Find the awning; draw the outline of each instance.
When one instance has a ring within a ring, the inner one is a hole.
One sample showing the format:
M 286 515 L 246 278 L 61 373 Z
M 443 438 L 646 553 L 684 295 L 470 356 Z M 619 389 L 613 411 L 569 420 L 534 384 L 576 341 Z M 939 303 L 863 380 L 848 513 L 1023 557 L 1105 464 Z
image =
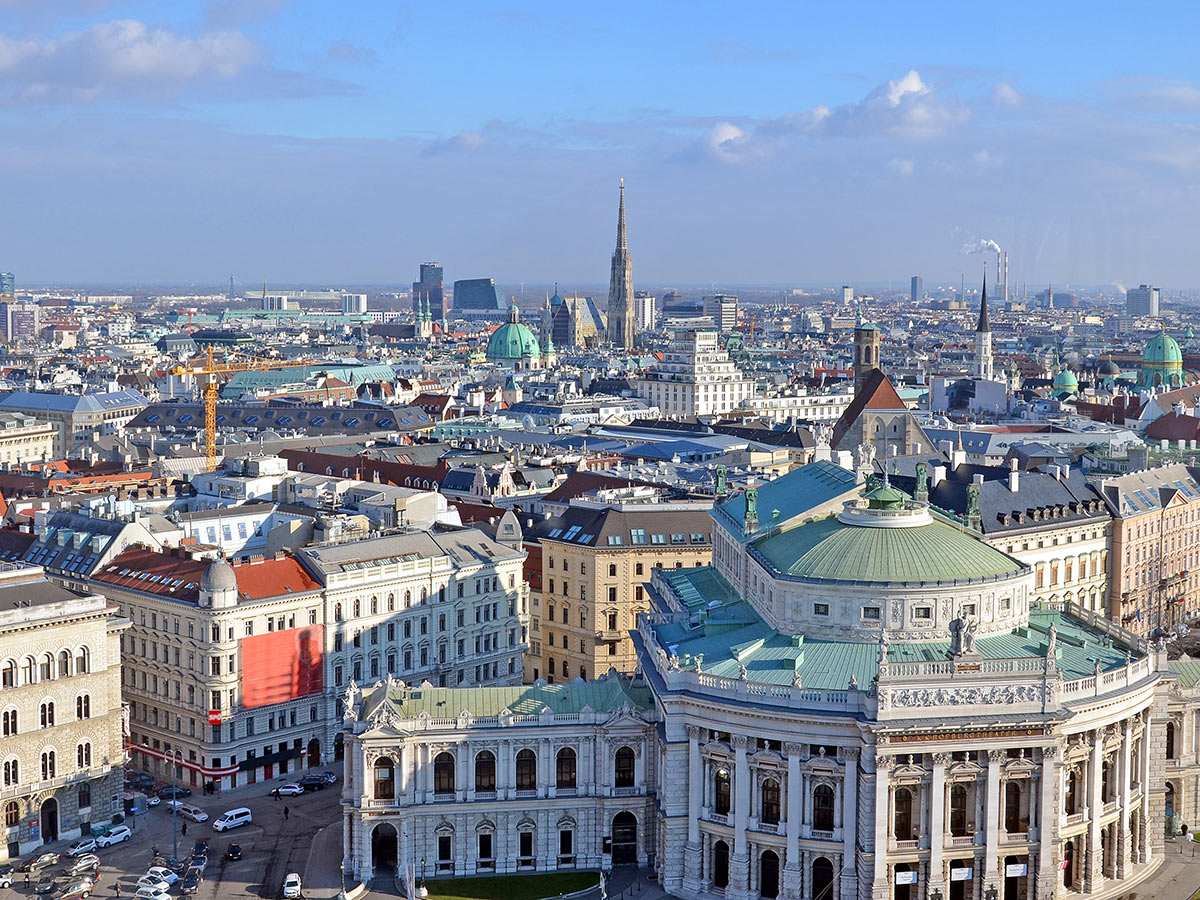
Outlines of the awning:
M 303 757 L 307 752 L 302 748 L 292 748 L 242 760 L 237 767 L 240 771 L 246 771 L 270 765 L 275 765 L 281 762 Z
M 205 767 L 194 761 L 183 759 L 177 759 L 173 754 L 169 755 L 162 751 L 154 749 L 146 745 L 131 744 L 128 749 L 132 753 L 138 753 L 155 758 L 164 760 L 200 774 L 206 778 L 222 777 L 235 774 L 239 770 L 239 766 Z

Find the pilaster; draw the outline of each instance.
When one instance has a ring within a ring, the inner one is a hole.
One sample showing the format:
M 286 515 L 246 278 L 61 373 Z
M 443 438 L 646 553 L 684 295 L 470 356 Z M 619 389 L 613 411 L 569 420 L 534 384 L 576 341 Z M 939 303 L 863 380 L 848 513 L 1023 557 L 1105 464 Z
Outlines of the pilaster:
M 875 762 L 875 798 L 873 814 L 875 828 L 873 845 L 874 867 L 872 886 L 872 900 L 888 900 L 890 892 L 888 869 L 889 796 L 890 774 L 895 762 L 895 757 L 881 754 L 877 748 Z
M 688 830 L 687 843 L 684 850 L 683 884 L 685 889 L 692 892 L 700 892 L 703 888 L 703 868 L 700 822 L 703 799 L 704 780 L 700 744 L 704 731 L 700 726 L 688 725 L 686 729 L 688 740 Z
M 839 752 L 845 762 L 843 785 L 843 805 L 842 816 L 843 850 L 842 864 L 837 884 L 838 897 L 854 900 L 858 893 L 858 877 L 854 863 L 857 853 L 858 827 L 858 763 L 860 752 L 859 747 L 842 747 Z
M 1038 831 L 1039 846 L 1036 900 L 1054 900 L 1059 891 L 1060 875 L 1057 865 L 1054 850 L 1057 844 L 1057 836 L 1061 819 L 1057 798 L 1059 745 L 1046 745 L 1042 749 L 1042 765 L 1040 778 L 1041 798 L 1039 809 L 1040 815 Z
M 1088 823 L 1086 864 L 1083 868 L 1085 890 L 1092 893 L 1098 890 L 1103 881 L 1100 820 L 1103 813 L 1103 806 L 1101 780 L 1102 772 L 1103 733 L 1098 729 L 1091 733 L 1092 744 L 1089 759 L 1087 784 L 1088 807 L 1087 811 Z
M 951 758 L 948 753 L 934 753 L 932 763 L 932 775 L 930 793 L 930 816 L 928 827 L 930 838 L 930 850 L 928 878 L 928 895 L 932 895 L 934 889 L 940 891 L 943 897 L 948 896 L 948 887 L 945 881 L 944 865 L 943 858 L 946 832 L 945 811 L 946 788 L 945 769 Z
M 726 891 L 727 900 L 749 900 L 749 859 L 747 841 L 747 829 L 749 813 L 751 780 L 747 754 L 751 741 L 745 735 L 735 735 L 730 742 L 735 752 L 734 789 L 734 846 L 729 863 L 729 885 Z
M 782 875 L 781 894 L 784 900 L 800 900 L 803 874 L 799 845 L 803 798 L 800 765 L 804 749 L 802 744 L 786 743 L 783 748 L 787 758 L 786 827 L 786 846 L 785 861 Z

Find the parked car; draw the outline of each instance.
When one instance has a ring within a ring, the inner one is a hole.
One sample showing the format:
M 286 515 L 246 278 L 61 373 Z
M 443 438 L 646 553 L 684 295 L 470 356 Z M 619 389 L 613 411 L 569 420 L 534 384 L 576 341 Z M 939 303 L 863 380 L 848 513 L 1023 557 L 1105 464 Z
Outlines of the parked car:
M 287 900 L 296 900 L 301 897 L 302 884 L 300 876 L 296 873 L 290 873 L 286 877 L 283 883 L 283 897 Z
M 150 888 L 165 892 L 169 892 L 170 884 L 161 878 L 147 874 L 138 879 L 136 883 L 138 888 Z
M 199 839 L 194 842 L 194 845 L 192 851 L 192 859 L 202 857 L 206 859 L 209 853 L 209 841 L 206 839 Z
M 187 870 L 180 887 L 181 894 L 186 895 L 194 894 L 203 880 L 203 870 L 197 867 L 192 867 Z
M 304 789 L 300 784 L 293 782 L 281 784 L 272 792 L 281 795 L 299 795 L 304 793 Z
M 139 887 L 133 895 L 136 900 L 171 900 L 170 894 L 165 891 L 147 887 Z
M 192 791 L 187 787 L 167 786 L 158 790 L 158 796 L 163 800 L 180 799 L 192 796 Z
M 82 900 L 89 897 L 95 888 L 94 883 L 90 880 L 81 880 L 73 882 L 59 894 L 56 900 Z
M 69 877 L 81 875 L 95 872 L 100 867 L 100 859 L 95 853 L 85 853 L 74 858 L 70 864 L 65 870 L 65 875 Z
M 242 849 L 239 843 L 231 843 L 227 849 L 225 856 L 226 860 L 234 861 L 242 859 Z
M 67 851 L 68 855 L 74 857 L 82 854 L 94 852 L 97 846 L 95 838 L 89 836 L 80 839 L 71 844 Z
M 164 866 L 153 866 L 146 872 L 146 877 L 155 877 L 164 881 L 169 885 L 173 885 L 180 877 L 177 873 Z
M 103 848 L 127 841 L 131 839 L 132 833 L 129 827 L 124 825 L 116 825 L 104 834 L 96 838 L 97 847 Z
M 53 874 L 47 873 L 37 882 L 34 889 L 36 894 L 42 895 L 51 893 L 57 888 L 57 878 Z
M 178 874 L 186 870 L 188 863 L 173 857 L 168 858 L 160 855 L 156 855 L 151 859 L 151 867 L 161 867 L 166 868 Z
M 21 864 L 18 871 L 34 873 L 58 864 L 61 860 L 61 856 L 58 852 L 48 851 Z
M 0 868 L 0 888 L 4 888 L 11 887 L 15 876 L 15 868 L 11 865 L 2 865 Z
M 326 771 L 321 773 L 323 778 L 325 779 L 328 784 L 333 784 L 337 783 L 337 776 L 334 772 Z
M 307 791 L 323 790 L 327 783 L 326 779 L 322 775 L 311 774 L 301 777 L 298 783 Z
M 146 802 L 149 807 L 158 806 L 161 802 L 161 798 L 156 794 L 152 793 L 148 793 Z
M 127 783 L 139 790 L 144 790 L 149 788 L 156 782 L 152 777 L 144 773 L 131 773 L 126 778 Z

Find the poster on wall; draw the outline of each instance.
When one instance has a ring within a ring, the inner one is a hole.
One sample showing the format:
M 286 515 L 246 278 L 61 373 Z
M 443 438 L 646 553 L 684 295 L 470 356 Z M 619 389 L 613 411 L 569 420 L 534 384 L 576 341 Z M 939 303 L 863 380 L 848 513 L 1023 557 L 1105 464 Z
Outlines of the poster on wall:
M 895 871 L 895 884 L 900 885 L 913 884 L 917 883 L 917 871 Z
M 967 881 L 972 879 L 973 875 L 973 867 L 952 867 L 950 870 L 950 879 L 952 882 L 957 881 Z
M 1022 877 L 1027 875 L 1027 863 L 1019 863 L 1017 864 L 1007 864 L 1005 870 L 1005 877 Z
M 243 638 L 240 643 L 242 662 L 242 703 L 245 708 L 252 709 L 318 694 L 323 690 L 322 658 L 323 625 L 309 625 L 301 627 Z

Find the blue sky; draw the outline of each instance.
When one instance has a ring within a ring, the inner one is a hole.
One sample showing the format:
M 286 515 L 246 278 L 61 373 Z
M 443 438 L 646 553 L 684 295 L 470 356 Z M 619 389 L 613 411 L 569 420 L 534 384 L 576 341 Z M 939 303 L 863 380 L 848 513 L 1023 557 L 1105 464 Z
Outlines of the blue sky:
M 930 284 L 977 272 L 982 260 L 962 248 L 989 239 L 1009 249 L 1012 280 L 1056 284 L 1154 281 L 1167 287 L 1200 286 L 1193 238 L 1200 225 L 1200 79 L 1192 45 L 1200 10 L 1186 4 L 1020 3 L 988 8 L 963 4 L 695 3 L 515 4 L 289 0 L 0 0 L 0 181 L 6 214 L 0 224 L 0 264 L 24 282 L 220 283 L 233 273 L 241 283 L 403 284 L 425 258 L 442 261 L 448 276 L 588 286 L 605 282 L 614 237 L 617 178 L 626 178 L 635 281 L 645 284 L 797 284 L 899 281 L 920 272 Z

